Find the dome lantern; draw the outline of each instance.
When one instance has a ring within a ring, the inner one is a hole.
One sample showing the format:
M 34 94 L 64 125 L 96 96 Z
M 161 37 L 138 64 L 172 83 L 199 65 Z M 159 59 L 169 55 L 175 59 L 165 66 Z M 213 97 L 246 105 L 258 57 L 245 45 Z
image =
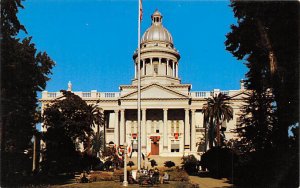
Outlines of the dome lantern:
M 163 17 L 159 11 L 157 10 L 152 14 L 151 19 L 152 17 L 152 24 L 159 25 L 162 23 L 162 17 Z

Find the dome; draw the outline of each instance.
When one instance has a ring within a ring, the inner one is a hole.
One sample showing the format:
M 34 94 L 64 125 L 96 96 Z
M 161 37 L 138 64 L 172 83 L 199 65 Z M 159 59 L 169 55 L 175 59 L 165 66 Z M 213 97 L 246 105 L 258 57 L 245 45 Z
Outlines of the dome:
M 157 10 L 152 14 L 151 19 L 152 17 L 152 24 L 145 32 L 142 37 L 141 42 L 142 43 L 159 41 L 160 42 L 170 43 L 173 44 L 173 40 L 171 35 L 169 31 L 167 29 L 163 27 L 162 22 L 162 17 L 161 13 Z

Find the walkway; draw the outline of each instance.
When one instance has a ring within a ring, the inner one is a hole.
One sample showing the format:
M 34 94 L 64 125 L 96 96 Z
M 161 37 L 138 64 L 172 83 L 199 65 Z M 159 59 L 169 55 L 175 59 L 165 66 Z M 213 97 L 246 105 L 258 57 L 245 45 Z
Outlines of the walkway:
M 191 183 L 195 183 L 198 184 L 200 188 L 221 188 L 232 187 L 232 184 L 228 183 L 228 180 L 225 178 L 221 179 L 217 179 L 209 177 L 190 176 L 189 175 Z

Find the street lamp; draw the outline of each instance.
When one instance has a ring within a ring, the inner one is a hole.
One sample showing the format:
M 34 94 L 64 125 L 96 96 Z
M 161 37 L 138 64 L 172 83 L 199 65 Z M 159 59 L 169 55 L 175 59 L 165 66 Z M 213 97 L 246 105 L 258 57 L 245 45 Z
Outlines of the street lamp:
M 123 146 L 124 146 L 124 177 L 123 186 L 128 186 L 127 175 L 127 167 L 126 169 L 127 165 L 127 146 L 128 146 L 126 142 L 125 142 Z

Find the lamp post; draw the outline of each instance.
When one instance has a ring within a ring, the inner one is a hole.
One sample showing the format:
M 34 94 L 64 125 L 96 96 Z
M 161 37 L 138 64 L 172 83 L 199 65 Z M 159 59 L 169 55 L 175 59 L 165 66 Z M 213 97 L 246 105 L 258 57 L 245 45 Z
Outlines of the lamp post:
M 125 142 L 123 146 L 124 146 L 124 177 L 123 186 L 128 186 L 127 175 L 127 167 L 126 169 L 127 165 L 127 146 L 128 146 L 126 142 Z

